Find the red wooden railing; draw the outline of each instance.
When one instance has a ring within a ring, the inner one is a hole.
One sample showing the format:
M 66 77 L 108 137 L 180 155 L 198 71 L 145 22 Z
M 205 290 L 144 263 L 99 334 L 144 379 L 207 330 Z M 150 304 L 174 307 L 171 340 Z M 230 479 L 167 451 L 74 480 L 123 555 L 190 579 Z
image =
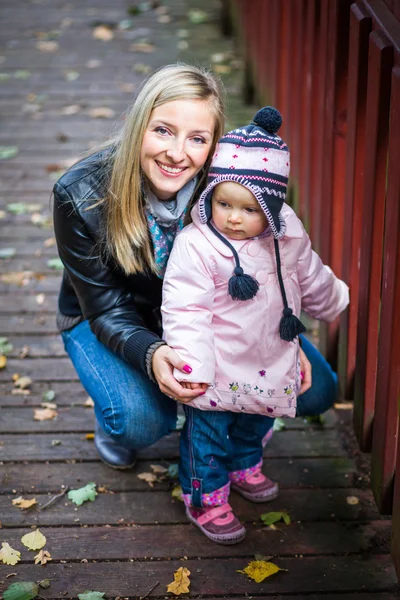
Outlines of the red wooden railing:
M 336 323 L 321 328 L 322 350 L 338 370 L 342 394 L 347 399 L 354 399 L 354 426 L 361 449 L 372 452 L 371 483 L 378 509 L 384 514 L 393 514 L 393 556 L 400 579 L 400 442 L 400 331 L 400 0 L 363 0 L 353 3 L 349 0 L 226 0 L 242 43 L 249 89 L 255 89 L 257 103 L 275 105 L 284 115 L 283 137 L 290 145 L 292 158 L 291 197 L 295 208 L 309 230 L 314 246 L 321 256 L 351 287 L 351 305 Z

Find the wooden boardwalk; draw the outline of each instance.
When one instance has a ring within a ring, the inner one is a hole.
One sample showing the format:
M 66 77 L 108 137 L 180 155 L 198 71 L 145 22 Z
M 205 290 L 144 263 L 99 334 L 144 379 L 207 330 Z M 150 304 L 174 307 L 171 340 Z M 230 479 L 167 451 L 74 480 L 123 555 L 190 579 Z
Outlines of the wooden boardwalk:
M 285 430 L 276 432 L 266 450 L 265 472 L 281 484 L 280 498 L 267 505 L 252 505 L 232 493 L 232 504 L 249 529 L 245 542 L 229 548 L 213 544 L 184 519 L 183 505 L 170 494 L 175 482 L 163 480 L 151 487 L 137 476 L 157 464 L 166 467 L 178 461 L 178 432 L 143 452 L 134 471 L 119 473 L 104 466 L 97 458 L 92 439 L 94 415 L 55 329 L 55 314 L 60 275 L 48 261 L 57 257 L 51 230 L 49 196 L 54 181 L 71 160 L 104 138 L 129 103 L 133 90 L 142 80 L 144 71 L 178 59 L 209 64 L 211 54 L 224 75 L 229 94 L 230 126 L 252 117 L 254 110 L 240 105 L 240 65 L 229 40 L 221 40 L 216 21 L 218 1 L 164 0 L 165 10 L 147 10 L 140 14 L 127 14 L 132 4 L 121 0 L 2 0 L 0 10 L 1 36 L 0 67 L 0 154 L 16 152 L 15 158 L 0 159 L 0 257 L 7 247 L 14 256 L 0 260 L 0 333 L 14 345 L 5 368 L 0 371 L 0 539 L 21 552 L 21 562 L 13 566 L 0 564 L 0 593 L 14 582 L 50 579 L 50 587 L 39 592 L 46 599 L 75 598 L 87 589 L 105 592 L 106 598 L 167 598 L 166 587 L 180 565 L 191 570 L 190 598 L 244 598 L 351 600 L 391 600 L 400 596 L 389 551 L 390 520 L 379 517 L 368 487 L 366 460 L 357 453 L 351 431 L 349 410 L 330 412 L 322 429 L 297 419 L 288 423 Z M 239 573 L 256 554 L 271 556 L 279 567 L 289 570 L 257 584 Z M 34 565 L 34 554 L 21 544 L 21 537 L 39 525 L 53 561 L 44 566 Z M 44 509 L 44 505 L 67 488 L 78 488 L 93 480 L 99 493 L 95 501 L 77 507 L 64 495 Z M 57 418 L 38 422 L 33 417 L 49 390 L 55 391 Z M 268 529 L 261 523 L 260 513 L 285 510 L 291 515 L 292 525 Z M 11 503 L 19 496 L 36 499 L 38 504 L 25 512 Z M 18 393 L 16 374 L 33 379 L 25 393 Z M 199 24 L 189 10 L 200 7 L 208 12 L 208 21 Z M 104 118 L 96 118 L 93 109 L 99 109 Z

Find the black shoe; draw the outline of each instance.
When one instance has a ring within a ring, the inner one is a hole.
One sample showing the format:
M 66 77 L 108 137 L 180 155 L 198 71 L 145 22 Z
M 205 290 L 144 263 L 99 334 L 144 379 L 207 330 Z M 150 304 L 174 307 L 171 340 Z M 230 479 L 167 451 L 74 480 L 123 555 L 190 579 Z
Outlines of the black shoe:
M 120 470 L 132 468 L 136 462 L 136 451 L 124 447 L 116 442 L 107 434 L 104 431 L 96 420 L 95 427 L 95 437 L 94 441 L 96 449 L 102 461 L 110 467 L 116 469 L 120 469 Z

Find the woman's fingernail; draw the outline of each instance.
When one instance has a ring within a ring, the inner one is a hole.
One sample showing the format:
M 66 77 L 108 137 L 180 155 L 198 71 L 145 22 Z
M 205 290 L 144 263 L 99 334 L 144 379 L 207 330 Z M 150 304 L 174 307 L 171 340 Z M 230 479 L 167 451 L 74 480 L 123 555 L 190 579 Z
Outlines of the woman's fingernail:
M 203 395 L 207 392 L 204 391 L 199 394 L 199 395 Z
M 302 381 L 304 379 L 305 375 L 306 374 L 302 371 L 301 370 L 300 374 Z
M 188 365 L 184 365 L 183 370 L 185 372 L 189 374 L 192 372 L 192 368 Z

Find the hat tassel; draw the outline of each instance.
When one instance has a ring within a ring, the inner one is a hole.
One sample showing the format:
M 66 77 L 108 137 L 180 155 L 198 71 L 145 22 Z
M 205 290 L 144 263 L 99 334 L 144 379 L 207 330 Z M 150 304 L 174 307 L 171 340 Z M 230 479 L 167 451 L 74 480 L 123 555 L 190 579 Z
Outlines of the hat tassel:
M 254 298 L 259 289 L 259 284 L 257 280 L 251 276 L 244 273 L 243 268 L 239 265 L 237 265 L 234 270 L 234 275 L 229 279 L 228 286 L 228 291 L 233 300 L 248 300 Z
M 293 314 L 293 310 L 288 306 L 287 299 L 282 277 L 281 268 L 281 264 L 278 240 L 274 238 L 275 251 L 276 255 L 278 279 L 284 305 L 283 315 L 280 321 L 279 330 L 281 339 L 288 342 L 293 341 L 296 336 L 306 331 L 306 328 L 300 320 Z

